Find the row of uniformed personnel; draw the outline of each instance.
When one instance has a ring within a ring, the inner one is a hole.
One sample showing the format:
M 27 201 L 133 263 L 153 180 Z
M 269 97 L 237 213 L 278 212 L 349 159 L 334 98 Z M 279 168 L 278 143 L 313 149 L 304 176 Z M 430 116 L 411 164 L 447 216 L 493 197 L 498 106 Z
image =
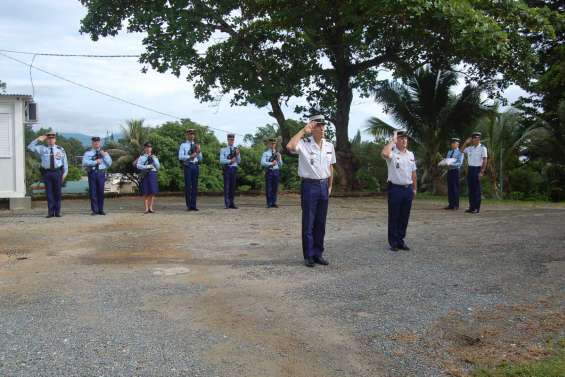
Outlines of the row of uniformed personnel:
M 61 188 L 68 172 L 68 161 L 64 149 L 56 144 L 56 135 L 53 130 L 49 130 L 46 135 L 40 136 L 29 144 L 28 149 L 40 155 L 42 178 L 44 182 L 48 204 L 48 217 L 61 217 Z M 92 144 L 90 149 L 85 152 L 82 161 L 82 165 L 87 171 L 92 215 L 105 215 L 104 208 L 104 188 L 106 177 L 106 173 L 112 162 L 110 154 L 102 149 L 100 137 L 92 137 Z M 200 145 L 195 141 L 196 131 L 190 128 L 186 133 L 186 141 L 180 145 L 178 156 L 183 165 L 185 188 L 185 197 L 187 211 L 198 211 L 196 204 L 198 188 L 199 165 L 202 160 Z M 153 207 L 155 196 L 158 192 L 157 172 L 160 168 L 159 158 L 153 154 L 151 143 L 147 142 L 144 146 L 144 153 L 134 161 L 135 168 L 140 172 L 140 191 L 144 198 L 145 213 L 154 213 Z M 237 168 L 241 161 L 240 151 L 235 145 L 235 134 L 229 134 L 227 139 L 228 145 L 219 151 L 219 160 L 223 168 L 224 184 L 224 198 L 225 208 L 237 209 L 234 200 L 236 185 Z M 281 154 L 276 150 L 277 139 L 269 139 L 269 148 L 262 154 L 261 165 L 265 170 L 267 208 L 277 208 L 277 196 L 280 177 L 280 169 L 283 163 Z M 43 145 L 46 140 L 47 146 Z

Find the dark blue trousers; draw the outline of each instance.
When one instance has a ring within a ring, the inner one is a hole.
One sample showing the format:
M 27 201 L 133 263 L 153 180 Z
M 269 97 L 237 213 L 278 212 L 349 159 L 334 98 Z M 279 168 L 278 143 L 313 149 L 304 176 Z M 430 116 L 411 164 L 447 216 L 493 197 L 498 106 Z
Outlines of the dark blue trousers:
M 91 209 L 93 213 L 99 213 L 103 211 L 104 207 L 104 192 L 105 180 L 106 176 L 105 171 L 101 170 L 97 171 L 96 170 L 92 170 L 88 173 L 89 193 L 91 205 Z
M 277 204 L 277 198 L 278 190 L 280 179 L 280 169 L 267 169 L 265 174 L 266 186 L 266 196 L 267 206 L 270 207 Z
M 45 186 L 46 193 L 48 205 L 48 214 L 53 215 L 60 214 L 61 206 L 61 200 L 62 192 L 61 194 L 62 180 L 62 170 L 61 169 L 57 170 L 52 171 L 48 170 L 43 173 L 43 179 Z
M 237 167 L 233 166 L 228 166 L 224 171 L 224 197 L 225 207 L 229 208 L 235 206 L 234 200 L 236 183 L 237 175 Z
M 404 186 L 396 185 L 389 182 L 388 187 L 388 242 L 391 247 L 399 247 L 403 245 L 410 214 L 413 197 L 413 185 Z
M 327 180 L 302 180 L 301 185 L 302 228 L 302 245 L 304 258 L 321 257 L 324 251 L 324 240 L 329 198 L 328 184 Z
M 184 165 L 184 186 L 186 206 L 189 209 L 195 209 L 198 207 L 196 205 L 198 189 L 199 165 L 194 163 L 189 163 Z
M 482 167 L 469 166 L 468 169 L 467 179 L 468 187 L 469 209 L 474 210 L 480 210 L 482 189 L 481 188 L 480 178 L 479 174 Z
M 459 173 L 459 169 L 451 169 L 447 171 L 448 200 L 449 206 L 451 208 L 459 208 L 460 184 Z

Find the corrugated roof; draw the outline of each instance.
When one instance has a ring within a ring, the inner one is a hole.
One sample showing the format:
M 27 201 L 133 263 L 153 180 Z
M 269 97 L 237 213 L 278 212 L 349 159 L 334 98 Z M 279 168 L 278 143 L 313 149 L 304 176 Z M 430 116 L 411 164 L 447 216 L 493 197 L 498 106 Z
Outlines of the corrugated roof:
M 27 97 L 31 98 L 32 96 L 33 95 L 27 94 L 23 94 L 5 93 L 0 93 L 0 97 Z

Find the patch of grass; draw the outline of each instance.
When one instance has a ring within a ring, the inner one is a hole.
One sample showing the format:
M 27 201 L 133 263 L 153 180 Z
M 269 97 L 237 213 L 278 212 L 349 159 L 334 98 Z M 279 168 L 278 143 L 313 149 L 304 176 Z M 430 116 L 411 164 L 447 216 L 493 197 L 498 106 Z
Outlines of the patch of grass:
M 481 368 L 475 370 L 472 374 L 475 377 L 565 377 L 565 349 L 563 347 L 552 356 L 545 359 L 536 361 L 512 364 L 503 364 L 491 369 Z

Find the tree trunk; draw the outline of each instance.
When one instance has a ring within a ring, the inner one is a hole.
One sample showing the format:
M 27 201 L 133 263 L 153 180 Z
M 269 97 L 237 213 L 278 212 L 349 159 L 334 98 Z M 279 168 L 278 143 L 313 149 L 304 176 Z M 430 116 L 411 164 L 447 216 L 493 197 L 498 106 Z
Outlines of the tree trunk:
M 282 146 L 283 150 L 286 150 L 286 146 L 289 141 L 291 137 L 289 128 L 286 124 L 286 119 L 279 103 L 278 99 L 274 99 L 270 101 L 272 111 L 268 114 L 276 119 L 280 132 L 282 139 Z
M 336 138 L 336 148 L 337 168 L 339 176 L 339 183 L 342 190 L 347 191 L 351 191 L 354 185 L 354 175 L 356 168 L 354 164 L 348 132 L 350 108 L 353 97 L 352 89 L 349 83 L 349 77 L 338 77 L 336 113 L 335 116 Z

